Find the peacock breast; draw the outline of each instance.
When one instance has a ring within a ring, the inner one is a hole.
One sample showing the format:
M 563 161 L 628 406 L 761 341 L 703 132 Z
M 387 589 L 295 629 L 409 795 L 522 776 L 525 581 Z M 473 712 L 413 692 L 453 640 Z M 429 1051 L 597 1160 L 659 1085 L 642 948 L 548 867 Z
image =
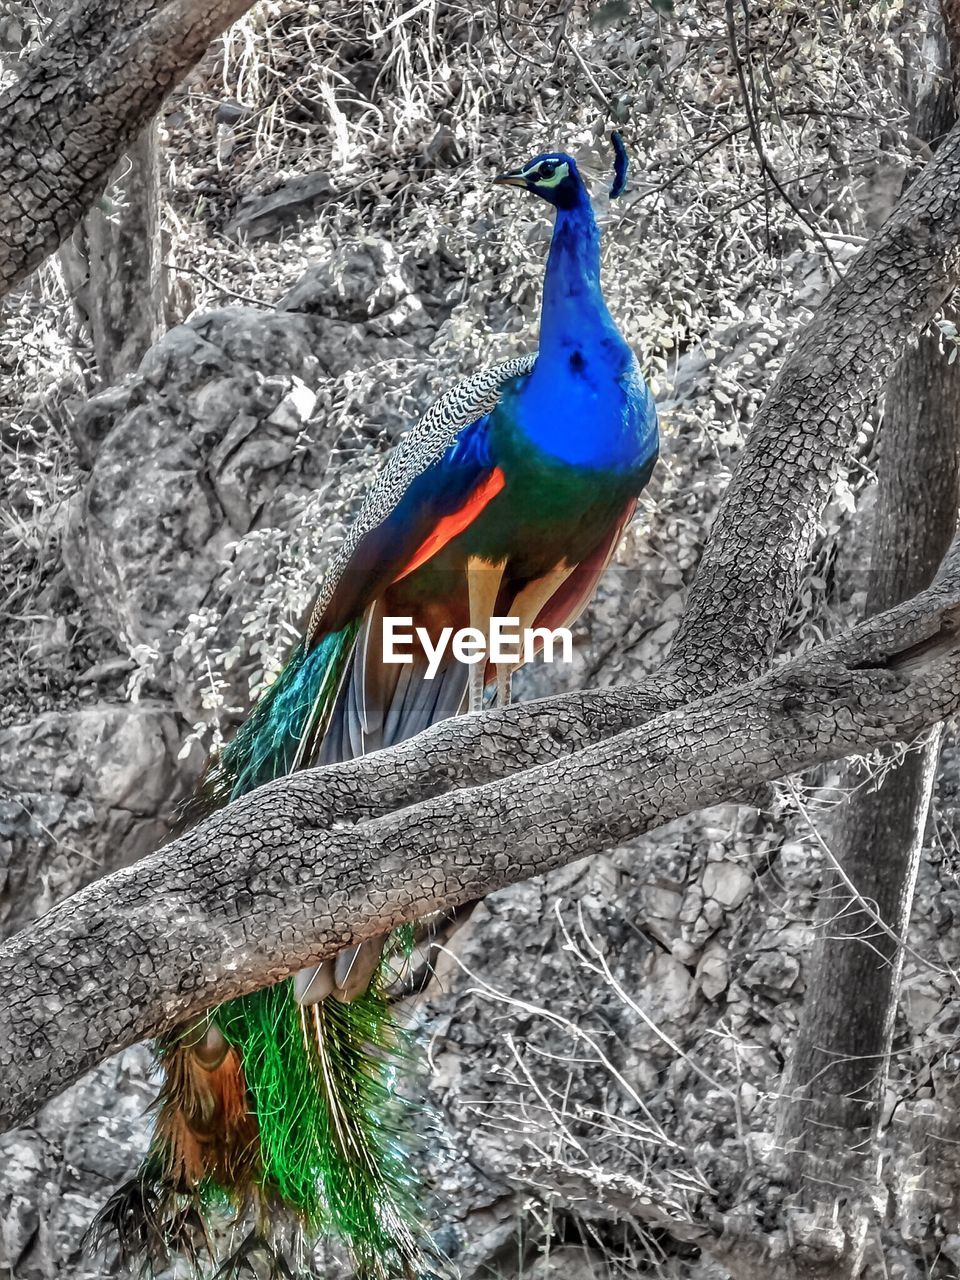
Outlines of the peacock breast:
M 635 469 L 606 469 L 569 462 L 515 437 L 509 450 L 497 459 L 506 479 L 503 488 L 464 535 L 464 550 L 495 563 L 507 559 L 516 578 L 536 578 L 563 560 L 572 565 L 586 559 L 623 515 L 626 506 L 641 492 L 656 462 L 656 453 Z
M 613 473 L 626 479 L 647 474 L 659 447 L 657 415 L 654 401 L 631 352 L 598 350 L 589 344 L 572 342 L 549 364 L 540 358 L 532 375 L 503 398 L 491 418 L 490 429 L 495 453 L 520 474 L 558 465 L 572 467 L 579 473 L 594 473 L 596 481 Z

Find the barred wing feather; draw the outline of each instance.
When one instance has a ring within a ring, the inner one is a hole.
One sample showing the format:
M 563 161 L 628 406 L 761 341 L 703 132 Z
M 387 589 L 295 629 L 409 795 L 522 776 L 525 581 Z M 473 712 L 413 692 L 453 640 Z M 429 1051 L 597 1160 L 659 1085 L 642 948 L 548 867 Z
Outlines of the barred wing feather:
M 314 643 L 322 633 L 335 629 L 338 620 L 325 617 L 340 584 L 365 538 L 376 530 L 396 511 L 413 483 L 430 467 L 439 462 L 464 431 L 495 409 L 506 385 L 517 378 L 529 375 L 536 361 L 535 354 L 510 359 L 482 370 L 459 382 L 434 401 L 418 421 L 400 440 L 391 453 L 383 470 L 372 486 L 354 522 L 348 531 L 319 591 L 306 633 L 309 643 Z

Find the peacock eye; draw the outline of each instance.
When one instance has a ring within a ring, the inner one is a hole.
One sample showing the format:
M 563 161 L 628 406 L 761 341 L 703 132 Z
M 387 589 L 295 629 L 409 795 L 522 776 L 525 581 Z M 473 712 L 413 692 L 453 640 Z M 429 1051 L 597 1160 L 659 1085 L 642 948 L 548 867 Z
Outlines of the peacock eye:
M 552 162 L 542 162 L 539 168 L 539 172 L 538 176 L 541 178 L 549 178 L 556 172 L 556 163 Z

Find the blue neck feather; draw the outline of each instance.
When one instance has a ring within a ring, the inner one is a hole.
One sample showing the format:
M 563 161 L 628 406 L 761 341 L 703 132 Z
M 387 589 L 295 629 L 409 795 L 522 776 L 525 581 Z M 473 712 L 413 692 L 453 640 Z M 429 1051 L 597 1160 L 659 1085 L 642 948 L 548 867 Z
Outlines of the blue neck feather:
M 588 196 L 581 186 L 579 202 L 573 207 L 558 209 L 544 280 L 540 336 L 540 357 L 548 361 L 566 352 L 572 342 L 579 343 L 590 336 L 590 331 L 596 327 L 616 331 L 602 295 L 600 280 L 600 235 Z
M 600 281 L 600 234 L 586 190 L 578 180 L 577 199 L 558 210 L 545 274 L 538 359 L 534 371 L 515 399 L 513 418 L 528 439 L 545 452 L 571 464 L 597 469 L 630 470 L 646 463 L 656 450 L 656 419 L 652 401 L 633 354 L 616 327 L 603 298 Z

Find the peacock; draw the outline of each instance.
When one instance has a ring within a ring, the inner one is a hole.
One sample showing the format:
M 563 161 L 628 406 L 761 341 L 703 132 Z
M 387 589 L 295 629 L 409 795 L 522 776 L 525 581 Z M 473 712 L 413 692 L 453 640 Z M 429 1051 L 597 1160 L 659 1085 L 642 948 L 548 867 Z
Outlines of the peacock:
M 430 636 L 474 626 L 487 636 L 492 618 L 516 618 L 520 628 L 569 626 L 589 601 L 652 473 L 659 447 L 656 409 L 636 359 L 609 313 L 600 283 L 600 235 L 586 186 L 571 155 L 549 151 L 493 181 L 537 195 L 556 210 L 545 275 L 538 352 L 502 362 L 462 380 L 440 397 L 397 443 L 348 532 L 321 587 L 302 639 L 201 783 L 191 809 L 194 819 L 291 770 L 343 761 L 402 742 L 446 717 L 509 703 L 516 661 L 463 663 L 448 648 L 429 679 L 427 655 L 415 645 L 408 663 L 384 660 L 384 620 L 407 617 Z M 216 1274 L 237 1274 L 261 1250 L 272 1276 L 305 1267 L 311 1243 L 323 1233 L 340 1238 L 363 1280 L 430 1274 L 420 1202 L 410 1151 L 411 1122 L 402 1081 L 414 1048 L 391 1012 L 389 987 L 398 954 L 411 944 L 408 930 L 389 937 L 367 940 L 276 985 L 225 1004 L 163 1039 L 157 1050 L 164 1077 L 149 1153 L 134 1180 L 114 1194 L 94 1224 L 99 1238 L 115 1230 L 128 1257 L 162 1265 L 175 1253 L 187 1254 L 198 1268 L 213 1250 L 210 1216 L 229 1210 L 254 1227 Z M 624 189 L 627 165 L 622 140 L 614 133 L 614 197 Z

